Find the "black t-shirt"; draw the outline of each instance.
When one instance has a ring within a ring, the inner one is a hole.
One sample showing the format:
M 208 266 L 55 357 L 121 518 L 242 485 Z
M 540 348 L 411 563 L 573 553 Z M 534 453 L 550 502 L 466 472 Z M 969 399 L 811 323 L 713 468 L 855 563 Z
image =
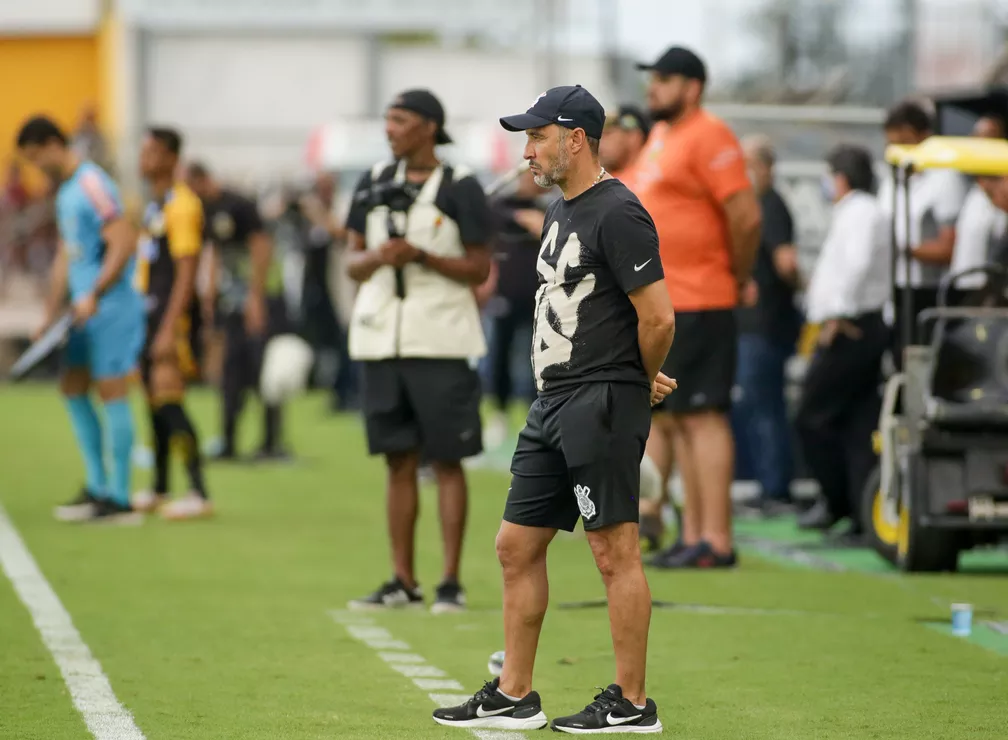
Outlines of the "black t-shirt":
M 467 247 L 485 246 L 489 244 L 493 232 L 492 215 L 482 186 L 476 177 L 471 175 L 456 177 L 451 167 L 445 164 L 443 180 L 434 201 L 435 206 L 458 225 L 462 244 Z M 397 165 L 393 162 L 381 172 L 377 178 L 373 178 L 370 171 L 365 172 L 356 184 L 345 227 L 363 235 L 366 231 L 367 214 L 375 204 L 374 200 L 373 185 L 387 183 L 392 180 Z M 425 182 L 405 182 L 403 187 L 414 199 Z
M 508 301 L 511 311 L 527 312 L 528 317 L 532 315 L 539 278 L 536 269 L 540 245 L 539 237 L 532 234 L 514 220 L 513 212 L 525 209 L 542 209 L 535 199 L 510 196 L 493 202 L 492 208 L 495 219 L 495 234 L 493 242 L 494 258 L 498 265 L 497 294 Z
M 204 238 L 217 249 L 221 269 L 218 279 L 218 292 L 222 310 L 226 312 L 237 310 L 244 299 L 251 273 L 251 257 L 248 245 L 249 237 L 265 229 L 255 202 L 235 192 L 224 189 L 216 200 L 204 202 Z M 274 287 L 275 276 L 270 276 L 267 287 Z
M 801 325 L 801 318 L 794 303 L 794 288 L 781 278 L 774 267 L 773 254 L 779 247 L 794 244 L 794 230 L 792 218 L 786 203 L 775 189 L 770 188 L 761 196 L 762 224 L 762 233 L 752 276 L 758 287 L 758 300 L 755 306 L 740 308 L 738 312 L 739 333 L 760 334 L 780 344 L 791 345 L 797 340 Z
M 559 198 L 547 210 L 537 268 L 540 278 L 532 352 L 533 365 L 539 393 L 549 393 L 592 381 L 627 382 L 650 387 L 638 345 L 638 318 L 627 293 L 664 279 L 654 222 L 636 197 L 619 180 L 607 179 L 569 201 Z

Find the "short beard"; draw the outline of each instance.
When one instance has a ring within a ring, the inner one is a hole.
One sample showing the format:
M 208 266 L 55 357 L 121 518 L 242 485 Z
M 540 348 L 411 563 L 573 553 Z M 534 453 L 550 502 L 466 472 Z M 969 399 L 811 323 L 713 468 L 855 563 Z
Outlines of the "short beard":
M 661 121 L 668 122 L 676 120 L 683 114 L 686 104 L 680 101 L 662 108 L 649 110 L 651 117 L 654 121 Z
M 561 135 L 558 155 L 553 164 L 548 171 L 544 170 L 534 176 L 534 182 L 541 188 L 549 189 L 556 185 L 561 185 L 566 179 L 567 172 L 570 166 L 570 159 L 565 146 L 566 135 Z

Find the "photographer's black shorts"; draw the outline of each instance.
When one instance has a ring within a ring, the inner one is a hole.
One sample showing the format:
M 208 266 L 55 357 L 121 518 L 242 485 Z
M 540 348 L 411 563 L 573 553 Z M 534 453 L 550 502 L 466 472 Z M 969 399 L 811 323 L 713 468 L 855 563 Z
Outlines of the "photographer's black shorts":
M 640 466 L 650 426 L 650 393 L 645 387 L 626 383 L 595 382 L 582 385 L 568 393 L 538 397 L 533 403 L 511 464 L 512 479 L 503 517 L 505 521 L 520 525 L 573 531 L 580 515 L 587 531 L 621 523 L 638 521 L 639 511 Z
M 369 451 L 373 456 L 418 451 L 424 459 L 433 462 L 455 462 L 482 453 L 481 421 L 479 411 L 481 393 L 479 377 L 465 360 L 398 358 L 386 360 L 362 362 L 361 377 L 363 411 L 365 419 Z

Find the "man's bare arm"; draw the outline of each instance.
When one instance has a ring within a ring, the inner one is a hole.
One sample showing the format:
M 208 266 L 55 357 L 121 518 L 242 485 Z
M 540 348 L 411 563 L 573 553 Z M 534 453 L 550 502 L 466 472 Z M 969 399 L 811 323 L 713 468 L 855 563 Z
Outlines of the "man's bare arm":
M 733 269 L 736 279 L 741 286 L 750 278 L 758 249 L 761 231 L 762 219 L 759 203 L 754 192 L 750 187 L 730 195 L 723 203 L 723 207 L 729 230 Z
M 791 244 L 785 244 L 777 247 L 773 252 L 772 258 L 775 271 L 782 280 L 789 285 L 796 288 L 801 287 L 801 277 L 798 264 L 798 255 L 797 248 Z
M 481 246 L 466 247 L 466 254 L 462 257 L 445 257 L 424 253 L 422 262 L 423 266 L 435 271 L 452 280 L 475 286 L 485 283 L 490 273 L 491 259 L 489 248 Z
M 106 253 L 101 270 L 92 291 L 96 299 L 100 297 L 119 280 L 126 265 L 136 251 L 137 235 L 134 228 L 125 217 L 119 217 L 106 224 L 102 230 L 102 236 L 106 246 Z
M 673 307 L 664 281 L 658 281 L 629 292 L 629 297 L 635 308 L 638 318 L 638 343 L 649 381 L 653 382 L 658 375 L 672 345 L 675 329 L 675 320 Z
M 356 282 L 365 282 L 381 267 L 389 263 L 379 250 L 367 250 L 364 235 L 354 230 L 347 230 L 348 240 L 347 273 L 350 278 Z
M 66 305 L 68 288 L 68 269 L 69 259 L 64 245 L 61 243 L 55 257 L 50 277 L 50 284 L 46 304 L 46 316 L 45 321 L 47 326 L 53 322 L 60 311 Z
M 939 229 L 939 235 L 934 239 L 923 242 L 912 251 L 913 258 L 923 263 L 942 265 L 947 265 L 951 263 L 956 237 L 956 232 L 954 226 L 944 226 Z
M 198 258 L 195 254 L 191 256 L 181 257 L 174 259 L 174 278 L 166 309 L 161 322 L 161 327 L 167 327 L 169 331 L 176 327 L 180 318 L 192 302 L 195 291 L 198 263 Z

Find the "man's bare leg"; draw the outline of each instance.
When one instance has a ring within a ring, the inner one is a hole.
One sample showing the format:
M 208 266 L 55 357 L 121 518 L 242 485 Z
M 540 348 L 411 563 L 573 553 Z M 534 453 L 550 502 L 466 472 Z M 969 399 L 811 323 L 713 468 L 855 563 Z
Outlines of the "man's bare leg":
M 732 549 L 731 488 L 734 472 L 734 441 L 727 415 L 717 411 L 708 411 L 684 416 L 681 421 L 691 445 L 692 454 L 691 458 L 697 477 L 697 488 L 702 502 L 700 528 L 700 535 L 718 554 L 729 554 Z
M 500 692 L 517 699 L 524 698 L 531 690 L 534 665 L 541 628 L 548 604 L 548 583 L 546 561 L 547 548 L 557 531 L 552 529 L 521 526 L 504 521 L 496 537 L 496 548 L 503 574 L 503 608 L 505 639 L 505 660 L 499 684 Z
M 690 547 L 701 542 L 704 501 L 701 492 L 700 472 L 696 455 L 696 443 L 690 432 L 690 428 L 684 421 L 689 417 L 679 415 L 674 418 L 674 452 L 678 465 L 683 488 L 684 500 L 681 512 L 681 538 L 685 546 Z
M 418 454 L 414 452 L 388 455 L 386 459 L 388 476 L 387 485 L 387 518 L 394 571 L 396 576 L 406 586 L 411 589 L 416 587 L 414 568 L 414 550 L 415 530 L 419 507 L 417 478 Z
M 651 614 L 651 596 L 642 565 L 636 523 L 622 523 L 586 533 L 597 565 L 606 587 L 610 625 L 616 662 L 616 684 L 620 686 L 624 697 L 637 706 L 643 706 L 646 701 L 645 683 L 648 634 Z
M 467 484 L 464 471 L 460 463 L 435 462 L 432 466 L 436 477 L 439 494 L 439 509 L 444 552 L 444 582 L 459 582 L 460 561 L 467 515 Z

